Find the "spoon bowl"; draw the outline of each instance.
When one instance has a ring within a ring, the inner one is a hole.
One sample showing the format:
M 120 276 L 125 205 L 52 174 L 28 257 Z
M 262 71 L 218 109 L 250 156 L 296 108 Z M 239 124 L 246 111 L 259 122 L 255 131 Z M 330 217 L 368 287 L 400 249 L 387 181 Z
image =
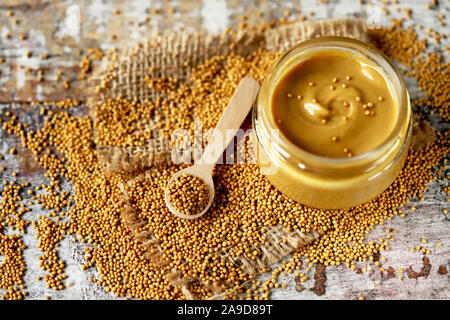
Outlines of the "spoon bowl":
M 212 178 L 212 169 L 210 165 L 203 165 L 199 164 L 181 170 L 174 174 L 168 182 L 165 191 L 165 201 L 168 208 L 174 215 L 180 218 L 187 219 L 194 219 L 198 218 L 204 214 L 211 207 L 214 197 L 215 192 L 213 179 Z M 189 215 L 182 213 L 175 208 L 172 204 L 169 199 L 169 186 L 179 177 L 184 174 L 188 174 L 200 178 L 205 184 L 208 188 L 208 192 L 209 196 L 208 203 L 202 211 L 198 213 Z

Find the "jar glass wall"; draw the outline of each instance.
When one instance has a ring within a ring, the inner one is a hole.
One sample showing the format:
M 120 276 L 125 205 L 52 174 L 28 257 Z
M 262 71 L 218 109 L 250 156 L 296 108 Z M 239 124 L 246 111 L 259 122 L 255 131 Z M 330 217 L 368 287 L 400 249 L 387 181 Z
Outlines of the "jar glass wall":
M 355 206 L 374 198 L 385 190 L 395 179 L 403 166 L 409 148 L 412 116 L 409 98 L 405 85 L 395 66 L 378 50 L 369 44 L 343 37 L 323 37 L 303 42 L 286 52 L 269 71 L 263 83 L 253 110 L 253 120 L 258 162 L 262 171 L 277 189 L 293 200 L 318 208 L 331 209 L 346 208 Z M 279 130 L 272 111 L 271 101 L 275 88 L 285 74 L 295 66 L 322 50 L 345 50 L 355 56 L 359 56 L 370 62 L 383 75 L 398 106 L 398 117 L 387 139 L 379 146 L 365 153 L 348 158 L 330 158 L 316 155 L 301 149 L 285 137 Z

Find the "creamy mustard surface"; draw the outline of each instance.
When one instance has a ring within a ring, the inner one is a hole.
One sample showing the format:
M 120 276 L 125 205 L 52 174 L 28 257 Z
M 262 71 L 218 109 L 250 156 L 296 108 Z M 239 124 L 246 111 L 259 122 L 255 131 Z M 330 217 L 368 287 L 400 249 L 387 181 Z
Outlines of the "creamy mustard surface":
M 285 73 L 278 83 L 271 98 L 271 108 L 277 126 L 287 139 L 300 148 L 316 155 L 333 158 L 353 157 L 365 153 L 378 147 L 384 142 L 392 132 L 399 113 L 399 107 L 385 78 L 379 70 L 367 59 L 361 56 L 344 50 L 334 49 L 328 49 L 317 53 L 296 65 Z

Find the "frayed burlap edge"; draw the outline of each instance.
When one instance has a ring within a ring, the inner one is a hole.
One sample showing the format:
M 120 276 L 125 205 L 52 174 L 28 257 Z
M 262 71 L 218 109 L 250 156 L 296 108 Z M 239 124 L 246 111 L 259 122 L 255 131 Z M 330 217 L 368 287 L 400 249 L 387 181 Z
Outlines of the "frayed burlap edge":
M 124 48 L 117 61 L 111 63 L 95 71 L 90 81 L 87 94 L 89 104 L 93 105 L 119 97 L 135 101 L 145 101 L 154 98 L 160 94 L 149 87 L 145 81 L 146 77 L 154 78 L 170 77 L 178 79 L 182 82 L 188 80 L 192 69 L 215 56 L 226 56 L 233 52 L 244 56 L 262 47 L 272 52 L 282 52 L 302 41 L 316 37 L 325 36 L 347 36 L 363 41 L 368 41 L 366 23 L 360 19 L 349 19 L 345 18 L 293 23 L 265 31 L 249 30 L 229 30 L 218 35 L 214 35 L 204 32 L 192 33 L 182 32 L 178 33 L 166 32 L 132 46 Z M 98 93 L 96 87 L 103 87 Z
M 263 46 L 270 51 L 281 52 L 304 40 L 321 36 L 346 36 L 367 42 L 367 31 L 364 21 L 357 19 L 333 19 L 331 20 L 293 23 L 263 32 L 253 31 L 228 31 L 217 36 L 205 33 L 165 33 L 126 49 L 112 67 L 102 69 L 95 73 L 88 94 L 88 101 L 92 106 L 118 97 L 141 102 L 160 96 L 158 92 L 149 88 L 144 79 L 148 76 L 155 78 L 170 77 L 186 82 L 189 78 L 192 68 L 215 56 L 225 56 L 233 52 L 240 55 L 246 55 Z M 149 231 L 141 231 L 146 223 L 131 204 L 127 191 L 126 184 L 142 177 L 145 173 L 138 173 L 169 161 L 167 155 L 171 153 L 159 142 L 152 140 L 147 147 L 137 148 L 99 147 L 97 151 L 100 162 L 106 175 L 117 174 L 127 177 L 119 187 L 122 192 L 121 206 L 122 206 L 121 216 L 128 228 L 135 234 L 135 238 L 146 251 L 145 258 L 157 264 L 165 263 L 160 259 L 162 252 L 158 242 Z M 268 240 L 268 245 L 257 247 L 262 253 L 258 259 L 254 260 L 241 256 L 234 258 L 226 251 L 218 254 L 224 259 L 242 267 L 248 275 L 253 276 L 298 248 L 310 244 L 321 235 L 315 231 L 306 234 L 296 230 L 290 231 L 281 224 L 267 229 L 265 233 Z M 190 282 L 202 280 L 187 278 L 177 269 L 166 275 L 169 282 L 180 289 L 187 299 L 195 298 L 188 288 Z M 212 299 L 219 299 L 233 293 L 244 285 L 225 291 L 210 285 L 202 284 L 213 293 Z M 102 85 L 101 93 L 93 89 Z M 105 83 L 105 78 L 111 80 Z
M 230 251 L 223 251 L 218 254 L 221 258 L 232 263 L 237 266 L 242 268 L 244 272 L 251 276 L 255 276 L 269 266 L 278 261 L 296 249 L 311 243 L 320 237 L 320 234 L 314 230 L 308 233 L 304 233 L 298 230 L 289 230 L 282 225 L 277 225 L 270 227 L 265 227 L 264 235 L 267 240 L 267 244 L 256 247 L 250 249 L 258 250 L 262 253 L 254 260 L 241 255 L 234 258 L 229 252 L 234 249 L 229 247 Z M 143 257 L 159 266 L 166 265 L 168 262 L 162 260 L 161 255 L 163 252 L 159 242 L 150 231 L 140 229 L 147 224 L 139 215 L 135 208 L 131 205 L 129 196 L 127 190 L 126 184 L 139 179 L 146 175 L 146 172 L 129 181 L 121 183 L 119 187 L 122 193 L 121 202 L 121 217 L 125 224 L 134 235 L 135 238 L 146 251 Z M 246 283 L 242 283 L 238 286 L 234 287 L 230 286 L 228 290 L 224 291 L 214 285 L 208 284 L 199 279 L 195 279 L 191 277 L 186 277 L 180 270 L 174 270 L 167 274 L 167 279 L 170 284 L 179 288 L 188 300 L 196 299 L 188 288 L 190 282 L 198 281 L 213 294 L 209 299 L 222 299 L 229 295 L 234 293 L 246 285 Z
M 151 168 L 157 167 L 170 162 L 170 150 L 169 143 L 151 138 L 144 146 L 128 147 L 106 146 L 101 146 L 96 149 L 97 158 L 103 171 L 106 176 L 110 176 L 114 174 L 129 175 Z
M 158 266 L 167 265 L 168 262 L 161 259 L 162 249 L 159 242 L 150 231 L 141 229 L 146 225 L 146 221 L 140 217 L 139 213 L 133 206 L 128 191 L 136 181 L 143 179 L 151 179 L 151 171 L 169 165 L 170 154 L 168 148 L 158 149 L 161 153 L 156 157 L 152 155 L 151 159 L 158 159 L 162 161 L 151 161 L 152 166 L 144 168 L 138 165 L 133 165 L 134 160 L 124 162 L 120 159 L 108 161 L 109 151 L 113 159 L 123 153 L 127 157 L 134 153 L 125 148 L 110 147 L 102 150 L 100 161 L 103 165 L 106 174 L 111 175 L 115 174 L 123 177 L 123 181 L 118 186 L 121 192 L 120 205 L 121 209 L 120 213 L 123 221 L 129 230 L 133 233 L 135 238 L 145 250 L 144 257 Z M 262 253 L 255 260 L 242 255 L 232 258 L 233 247 L 216 254 L 222 258 L 243 269 L 245 273 L 251 276 L 255 276 L 269 266 L 276 262 L 296 249 L 311 243 L 321 236 L 315 231 L 304 233 L 298 230 L 289 230 L 280 224 L 272 227 L 265 227 L 264 235 L 267 240 L 267 244 L 256 247 L 250 247 L 251 251 L 257 250 Z M 195 298 L 188 288 L 190 283 L 197 281 L 212 293 L 211 299 L 221 299 L 244 287 L 246 282 L 234 287 L 229 286 L 229 290 L 224 291 L 214 285 L 208 284 L 199 279 L 187 277 L 179 270 L 174 270 L 167 274 L 167 280 L 174 286 L 179 288 L 188 300 Z M 248 147 L 248 153 L 255 152 L 250 140 Z M 254 154 L 249 154 L 250 158 L 254 158 Z M 155 141 L 150 145 L 157 145 Z M 139 155 L 143 149 L 139 149 Z M 189 269 L 189 265 L 184 265 Z

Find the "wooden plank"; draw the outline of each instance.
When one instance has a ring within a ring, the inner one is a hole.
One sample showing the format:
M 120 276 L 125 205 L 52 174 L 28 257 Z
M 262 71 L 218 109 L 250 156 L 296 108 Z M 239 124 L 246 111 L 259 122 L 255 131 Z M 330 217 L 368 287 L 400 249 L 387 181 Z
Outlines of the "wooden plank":
M 39 118 L 34 115 L 38 107 L 4 104 L 11 101 L 56 100 L 69 98 L 84 99 L 85 81 L 77 80 L 81 58 L 76 52 L 81 49 L 100 47 L 105 52 L 113 46 L 119 47 L 149 36 L 151 32 L 182 27 L 189 30 L 205 29 L 217 32 L 228 26 L 240 23 L 239 16 L 245 12 L 250 15 L 250 21 L 257 21 L 259 9 L 263 12 L 262 19 L 280 18 L 286 9 L 292 12 L 294 17 L 312 12 L 314 18 L 345 16 L 365 16 L 369 13 L 383 24 L 389 24 L 389 17 L 375 15 L 355 0 L 335 0 L 323 5 L 317 1 L 251 0 L 187 0 L 170 2 L 162 0 L 145 1 L 117 0 L 105 2 L 98 0 L 81 1 L 59 0 L 3 0 L 0 4 L 0 57 L 6 60 L 0 64 L 0 105 L 0 113 L 8 108 L 16 110 L 31 123 L 38 126 Z M 449 207 L 442 187 L 447 182 L 437 181 L 431 184 L 424 201 L 410 203 L 417 207 L 416 211 L 405 210 L 406 218 L 397 217 L 378 227 L 368 236 L 369 240 L 376 239 L 385 235 L 384 228 L 396 228 L 399 232 L 389 251 L 384 254 L 387 259 L 383 264 L 386 270 L 395 270 L 395 277 L 389 276 L 389 272 L 368 271 L 362 274 L 342 267 L 327 267 L 324 293 L 320 295 L 310 290 L 314 285 L 314 269 L 308 272 L 309 280 L 303 283 L 305 290 L 297 293 L 292 274 L 281 280 L 289 285 L 274 292 L 272 299 L 354 299 L 362 295 L 369 299 L 450 299 L 449 274 L 438 273 L 440 267 L 450 270 L 450 256 L 449 217 L 443 214 L 443 209 Z M 67 239 L 61 242 L 60 255 L 67 263 L 68 280 L 74 286 L 58 292 L 44 288 L 36 278 L 42 272 L 38 265 L 37 241 L 30 233 L 23 238 L 29 249 L 25 250 L 27 266 L 26 284 L 32 298 L 43 299 L 46 295 L 60 299 L 114 299 L 114 295 L 87 281 L 96 271 L 81 271 L 80 266 L 83 262 L 82 244 L 72 242 Z M 11 179 L 13 170 L 26 173 L 26 180 L 38 185 L 45 181 L 42 172 L 25 151 L 20 150 L 17 157 L 10 156 L 7 151 L 19 141 L 0 130 L 0 153 L 6 156 L 7 171 L 1 174 L 2 179 Z M 406 25 L 421 24 L 447 34 L 450 28 L 439 26 L 437 17 L 440 12 L 448 15 L 450 10 L 449 1 L 440 1 L 436 10 L 425 10 L 428 0 L 413 1 L 401 0 L 398 8 L 408 7 L 412 9 L 412 19 Z M 405 271 L 403 280 L 397 279 L 399 267 L 406 271 L 409 267 L 419 274 L 424 267 L 423 254 L 409 251 L 410 247 L 421 245 L 420 238 L 427 238 L 429 243 L 423 246 L 430 249 L 429 263 L 424 270 L 430 270 L 415 279 L 412 270 L 410 279 Z M 413 97 L 419 96 L 420 92 L 413 81 L 407 80 L 408 87 Z M 450 44 L 447 38 L 441 45 L 431 45 L 432 50 L 441 50 Z M 37 82 L 37 70 L 43 70 L 44 82 Z M 62 81 L 70 81 L 71 90 L 65 89 Z M 397 17 L 405 16 L 401 11 L 390 10 Z M 39 54 L 48 53 L 49 59 L 40 59 Z M 368 267 L 370 263 L 359 263 L 358 268 Z M 34 53 L 30 59 L 24 57 L 27 51 Z M 21 33 L 28 36 L 26 40 L 18 40 Z M 61 80 L 55 80 L 58 71 L 62 71 Z M 10 9 L 14 12 L 13 18 L 6 15 Z M 174 15 L 169 12 L 169 5 L 175 8 Z M 70 185 L 64 185 L 64 191 L 72 190 Z M 157 16 L 150 12 L 155 8 L 159 10 Z M 442 247 L 436 248 L 435 242 L 442 242 Z M 449 126 L 436 121 L 435 126 Z M 122 12 L 117 15 L 113 14 L 115 8 Z M 10 33 L 11 39 L 3 38 L 6 33 Z M 20 20 L 16 26 L 13 22 L 14 18 Z M 109 39 L 112 34 L 117 36 L 116 40 Z M 28 73 L 24 72 L 26 67 L 33 69 Z M 380 9 L 380 4 L 375 1 L 374 6 Z

